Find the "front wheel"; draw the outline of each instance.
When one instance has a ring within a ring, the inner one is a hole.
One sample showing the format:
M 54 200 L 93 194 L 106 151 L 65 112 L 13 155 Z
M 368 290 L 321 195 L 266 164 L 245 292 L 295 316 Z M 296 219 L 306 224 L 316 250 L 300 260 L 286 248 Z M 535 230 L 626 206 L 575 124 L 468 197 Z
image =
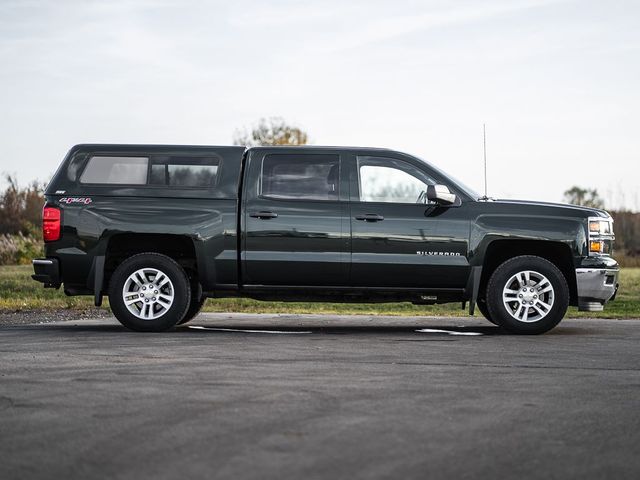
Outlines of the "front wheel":
M 481 313 L 484 317 L 486 319 L 493 324 L 499 326 L 497 322 L 492 318 L 488 310 L 488 308 L 485 300 L 483 299 L 478 299 L 476 306 Z
M 515 257 L 504 262 L 494 271 L 487 285 L 486 300 L 489 314 L 494 321 L 511 333 L 524 334 L 539 334 L 549 331 L 559 323 L 566 313 L 569 303 L 569 288 L 565 277 L 555 265 L 541 257 L 528 255 Z
M 182 320 L 190 305 L 191 295 L 188 277 L 182 267 L 171 258 L 157 253 L 143 253 L 132 256 L 120 264 L 111 277 L 109 292 L 109 304 L 116 318 L 127 328 L 138 331 L 160 332 L 170 329 Z

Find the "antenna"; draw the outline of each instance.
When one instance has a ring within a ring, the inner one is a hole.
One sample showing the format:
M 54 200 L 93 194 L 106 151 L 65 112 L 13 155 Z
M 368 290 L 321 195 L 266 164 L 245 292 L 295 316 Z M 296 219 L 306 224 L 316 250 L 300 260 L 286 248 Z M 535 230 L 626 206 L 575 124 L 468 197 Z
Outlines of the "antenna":
M 486 144 L 486 126 L 484 122 L 483 125 L 483 143 L 484 165 L 484 199 L 486 200 L 488 199 L 487 178 L 487 167 Z

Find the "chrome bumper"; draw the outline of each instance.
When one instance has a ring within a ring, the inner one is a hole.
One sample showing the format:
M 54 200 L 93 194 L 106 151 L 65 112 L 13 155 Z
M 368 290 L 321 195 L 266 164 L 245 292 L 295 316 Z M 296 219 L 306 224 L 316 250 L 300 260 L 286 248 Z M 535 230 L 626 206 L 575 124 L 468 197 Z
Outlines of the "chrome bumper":
M 577 268 L 576 273 L 579 311 L 602 311 L 605 303 L 614 298 L 618 288 L 618 283 L 619 269 L 593 268 Z

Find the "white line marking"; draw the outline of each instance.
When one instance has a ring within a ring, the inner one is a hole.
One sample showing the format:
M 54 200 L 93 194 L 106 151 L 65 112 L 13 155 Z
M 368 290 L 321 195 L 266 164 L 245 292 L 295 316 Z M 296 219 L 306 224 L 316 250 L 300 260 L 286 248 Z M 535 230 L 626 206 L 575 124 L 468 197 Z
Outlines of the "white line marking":
M 188 326 L 192 329 L 206 330 L 219 331 L 230 332 L 253 333 L 278 334 L 311 334 L 311 331 L 285 331 L 263 330 L 235 329 L 227 328 L 219 328 L 199 326 Z
M 445 333 L 450 335 L 469 336 L 479 336 L 483 335 L 482 333 L 478 332 L 464 332 L 452 331 L 436 329 L 432 329 L 424 328 L 426 329 L 422 329 L 416 330 L 416 332 L 423 333 Z

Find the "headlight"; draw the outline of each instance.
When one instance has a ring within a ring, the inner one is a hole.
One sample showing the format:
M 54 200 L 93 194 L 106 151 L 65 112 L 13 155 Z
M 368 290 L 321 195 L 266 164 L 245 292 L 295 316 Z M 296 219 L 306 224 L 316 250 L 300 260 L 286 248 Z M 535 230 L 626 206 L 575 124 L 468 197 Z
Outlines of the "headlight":
M 605 220 L 596 219 L 598 220 L 591 219 L 589 222 L 589 233 L 597 235 L 603 234 L 604 235 L 612 233 L 612 226 L 611 228 L 612 220 L 609 219 Z
M 611 253 L 614 238 L 613 231 L 613 220 L 610 218 L 591 217 L 588 221 L 588 226 L 589 236 L 588 243 L 589 255 L 607 255 Z

